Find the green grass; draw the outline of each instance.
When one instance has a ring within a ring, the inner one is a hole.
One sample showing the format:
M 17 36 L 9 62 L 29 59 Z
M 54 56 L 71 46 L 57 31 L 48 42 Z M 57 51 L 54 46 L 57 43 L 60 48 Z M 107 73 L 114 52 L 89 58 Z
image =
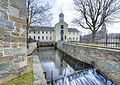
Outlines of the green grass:
M 26 73 L 25 73 L 16 78 L 6 82 L 3 84 L 0 85 L 33 85 L 33 79 L 34 81 L 33 77 L 33 73 L 32 72 L 28 72 Z

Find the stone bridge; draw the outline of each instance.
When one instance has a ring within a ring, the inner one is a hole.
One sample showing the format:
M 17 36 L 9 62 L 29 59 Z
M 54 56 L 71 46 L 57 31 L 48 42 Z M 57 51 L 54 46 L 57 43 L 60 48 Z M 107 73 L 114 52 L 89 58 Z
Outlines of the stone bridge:
M 111 49 L 96 47 L 89 46 L 79 45 L 64 43 L 57 43 L 57 48 L 61 50 L 72 57 L 79 60 L 89 64 L 93 64 L 97 70 L 98 70 L 103 74 L 109 79 L 113 81 L 115 84 L 120 85 L 120 50 Z

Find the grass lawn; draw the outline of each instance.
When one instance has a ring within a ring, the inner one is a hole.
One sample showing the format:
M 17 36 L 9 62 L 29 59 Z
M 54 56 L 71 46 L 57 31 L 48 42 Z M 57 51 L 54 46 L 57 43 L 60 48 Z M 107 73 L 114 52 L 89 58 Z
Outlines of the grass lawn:
M 0 85 L 33 85 L 33 79 L 34 81 L 33 77 L 33 73 L 32 72 L 28 72 L 23 74 L 22 75 L 16 78 L 6 82 L 6 83 Z

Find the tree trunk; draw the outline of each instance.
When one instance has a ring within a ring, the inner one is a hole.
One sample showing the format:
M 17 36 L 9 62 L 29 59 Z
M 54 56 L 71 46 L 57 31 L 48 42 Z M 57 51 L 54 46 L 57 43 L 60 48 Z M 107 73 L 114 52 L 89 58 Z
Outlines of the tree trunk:
M 26 28 L 26 32 L 27 38 L 26 36 L 27 40 L 26 38 L 27 44 L 27 50 L 29 48 L 28 43 L 29 42 L 28 39 L 28 35 L 29 23 L 28 25 L 29 22 L 27 17 L 27 23 Z
M 96 31 L 92 31 L 92 43 L 95 43 Z

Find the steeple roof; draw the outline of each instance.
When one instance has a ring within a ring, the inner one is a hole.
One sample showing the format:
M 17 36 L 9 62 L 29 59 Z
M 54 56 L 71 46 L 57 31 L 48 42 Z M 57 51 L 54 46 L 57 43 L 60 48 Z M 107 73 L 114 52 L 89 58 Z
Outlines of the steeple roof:
M 65 16 L 64 15 L 62 12 L 58 15 L 61 17 Z

